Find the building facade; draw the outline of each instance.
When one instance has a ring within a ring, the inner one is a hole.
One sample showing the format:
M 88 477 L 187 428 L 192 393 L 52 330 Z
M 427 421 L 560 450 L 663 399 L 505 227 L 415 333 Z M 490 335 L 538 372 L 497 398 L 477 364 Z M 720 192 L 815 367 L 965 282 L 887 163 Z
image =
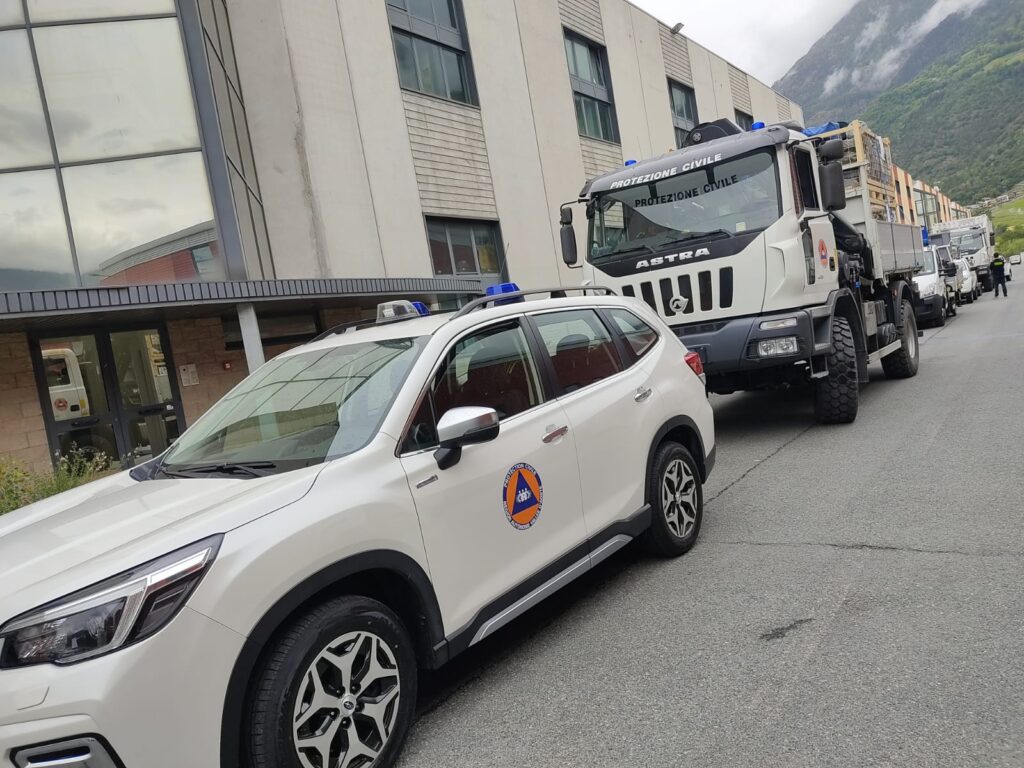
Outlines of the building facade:
M 451 307 L 488 284 L 509 279 L 531 286 L 576 283 L 557 255 L 557 208 L 577 195 L 587 177 L 679 147 L 695 124 L 724 117 L 741 123 L 803 120 L 798 105 L 623 0 L 0 0 L 0 72 L 6 110 L 0 111 L 0 431 L 0 451 L 39 469 L 73 448 L 101 451 L 129 465 L 156 453 L 257 364 L 335 323 L 364 316 L 380 301 L 404 296 Z

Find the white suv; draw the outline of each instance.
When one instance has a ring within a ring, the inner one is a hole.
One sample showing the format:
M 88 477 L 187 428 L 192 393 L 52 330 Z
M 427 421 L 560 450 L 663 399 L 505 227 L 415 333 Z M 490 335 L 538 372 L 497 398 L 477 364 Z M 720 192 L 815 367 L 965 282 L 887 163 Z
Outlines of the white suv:
M 419 668 L 435 668 L 504 625 L 632 540 L 641 538 L 656 554 L 680 555 L 694 544 L 702 521 L 702 485 L 715 461 L 713 418 L 700 375 L 700 362 L 644 304 L 587 288 L 591 295 L 524 300 L 525 291 L 479 299 L 454 314 L 420 317 L 407 301 L 382 306 L 378 324 L 328 335 L 266 363 L 221 400 L 157 460 L 0 517 L 0 766 L 81 766 L 85 768 L 330 768 L 392 765 L 413 719 Z

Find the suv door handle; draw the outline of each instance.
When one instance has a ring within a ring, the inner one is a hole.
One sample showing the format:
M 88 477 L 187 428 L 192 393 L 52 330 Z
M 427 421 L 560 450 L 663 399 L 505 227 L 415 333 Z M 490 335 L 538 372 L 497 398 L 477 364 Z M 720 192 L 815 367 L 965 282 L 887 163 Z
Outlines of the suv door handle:
M 562 437 L 568 433 L 569 429 L 568 425 L 564 425 L 559 427 L 549 426 L 548 428 L 548 432 L 543 439 L 543 443 L 549 444 Z
M 652 389 L 648 387 L 642 386 L 637 388 L 634 397 L 635 402 L 641 403 L 647 400 L 652 394 Z

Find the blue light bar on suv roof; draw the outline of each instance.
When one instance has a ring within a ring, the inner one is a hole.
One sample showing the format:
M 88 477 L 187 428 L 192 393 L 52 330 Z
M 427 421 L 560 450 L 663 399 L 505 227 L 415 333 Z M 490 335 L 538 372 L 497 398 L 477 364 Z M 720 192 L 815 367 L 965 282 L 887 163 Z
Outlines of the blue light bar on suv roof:
M 488 296 L 495 296 L 510 293 L 517 293 L 521 290 L 517 284 L 512 282 L 488 286 L 484 292 Z M 524 301 L 522 296 L 511 299 L 494 301 L 495 306 L 516 303 Z

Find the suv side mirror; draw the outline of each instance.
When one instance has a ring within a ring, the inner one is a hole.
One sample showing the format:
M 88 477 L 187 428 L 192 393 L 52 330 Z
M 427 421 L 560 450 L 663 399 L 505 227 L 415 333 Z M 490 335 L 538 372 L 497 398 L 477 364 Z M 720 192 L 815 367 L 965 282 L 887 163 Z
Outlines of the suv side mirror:
M 829 162 L 819 167 L 819 175 L 823 208 L 827 211 L 843 210 L 847 205 L 842 164 L 838 162 Z
M 445 413 L 438 422 L 437 428 L 439 447 L 433 455 L 440 470 L 445 470 L 456 465 L 461 460 L 461 451 L 464 446 L 493 441 L 499 434 L 499 416 L 493 408 L 475 407 L 455 407 Z
M 576 266 L 578 260 L 576 236 L 573 226 L 573 209 L 565 204 L 560 210 L 560 234 L 562 257 L 563 261 L 567 266 L 572 267 Z
M 817 149 L 817 153 L 820 160 L 825 163 L 833 162 L 842 160 L 844 153 L 844 145 L 842 139 L 831 139 L 821 144 Z

